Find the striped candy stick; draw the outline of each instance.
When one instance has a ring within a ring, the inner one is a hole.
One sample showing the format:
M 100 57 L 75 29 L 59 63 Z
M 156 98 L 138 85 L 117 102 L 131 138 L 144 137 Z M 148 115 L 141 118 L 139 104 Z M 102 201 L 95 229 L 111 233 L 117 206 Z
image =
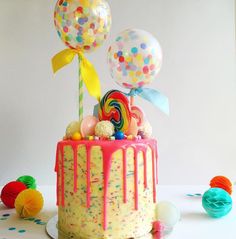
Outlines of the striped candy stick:
M 78 56 L 78 70 L 79 68 L 78 73 L 79 87 L 78 92 L 79 96 L 78 99 L 79 103 L 78 101 L 79 107 L 78 113 L 79 115 L 79 120 L 80 122 L 83 118 L 83 93 L 84 95 L 83 88 L 83 80 L 81 74 L 81 70 L 80 65 L 81 59 L 79 55 Z

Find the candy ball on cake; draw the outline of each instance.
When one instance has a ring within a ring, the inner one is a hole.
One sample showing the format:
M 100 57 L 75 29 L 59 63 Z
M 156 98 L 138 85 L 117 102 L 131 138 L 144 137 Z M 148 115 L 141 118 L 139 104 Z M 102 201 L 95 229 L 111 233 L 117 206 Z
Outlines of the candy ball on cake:
M 214 218 L 218 218 L 222 217 L 226 215 L 231 211 L 232 207 L 232 199 L 228 192 L 220 188 L 211 188 L 205 192 L 202 198 L 202 205 L 205 210 L 209 216 Z
M 5 206 L 9 207 L 10 208 L 14 208 L 14 206 L 15 200 L 19 193 L 22 191 L 27 189 L 26 185 L 24 183 L 16 181 L 11 181 L 13 182 L 10 182 L 4 186 L 1 192 L 1 199 Z
M 74 121 L 72 122 L 67 126 L 66 131 L 66 137 L 67 139 L 71 139 L 74 134 L 78 132 L 80 132 L 80 122 L 78 121 Z
M 139 130 L 138 134 L 144 139 L 150 138 L 152 135 L 152 128 L 151 124 L 147 121 L 145 121 L 143 125 L 139 128 Z
M 117 131 L 114 136 L 115 136 L 115 139 L 120 140 L 124 139 L 124 137 L 125 137 L 123 132 L 121 131 Z
M 110 121 L 106 120 L 98 122 L 95 128 L 95 135 L 99 137 L 103 137 L 108 138 L 113 135 L 115 131 L 114 126 Z
M 80 131 L 83 138 L 88 137 L 86 136 L 91 136 L 95 134 L 95 128 L 98 122 L 99 122 L 97 118 L 95 116 L 89 115 L 85 117 L 84 117 L 82 121 L 81 122 L 80 127 Z
M 210 184 L 211 188 L 221 188 L 228 192 L 231 196 L 232 192 L 232 184 L 231 182 L 227 177 L 223 176 L 215 176 L 215 177 L 211 179 Z

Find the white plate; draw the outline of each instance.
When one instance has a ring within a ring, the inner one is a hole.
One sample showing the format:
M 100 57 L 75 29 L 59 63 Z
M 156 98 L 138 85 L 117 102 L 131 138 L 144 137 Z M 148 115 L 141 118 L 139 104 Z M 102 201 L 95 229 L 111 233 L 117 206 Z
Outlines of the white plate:
M 57 225 L 58 219 L 58 215 L 57 215 L 53 217 L 48 221 L 48 222 L 46 226 L 46 231 L 49 236 L 54 239 L 58 239 L 58 232 Z
M 48 235 L 53 239 L 58 239 L 58 230 L 57 225 L 58 219 L 58 215 L 57 215 L 53 217 L 52 217 L 48 222 L 46 226 L 46 230 Z M 157 234 L 159 235 L 153 235 L 149 234 L 145 236 L 137 238 L 138 239 L 157 239 L 166 238 L 170 232 L 169 230 L 169 232 L 165 232 L 163 236 L 163 234 L 161 235 Z

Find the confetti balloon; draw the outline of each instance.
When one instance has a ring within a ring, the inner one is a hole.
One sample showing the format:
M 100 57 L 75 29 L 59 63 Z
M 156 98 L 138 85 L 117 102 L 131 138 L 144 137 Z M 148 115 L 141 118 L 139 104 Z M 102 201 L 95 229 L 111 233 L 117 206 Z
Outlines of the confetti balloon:
M 62 40 L 68 47 L 84 51 L 85 52 L 90 52 L 101 46 L 105 39 L 106 39 L 110 29 L 111 23 L 111 14 L 110 9 L 108 3 L 104 0 L 58 0 L 55 7 L 54 16 L 54 23 L 59 36 Z
M 161 68 L 162 60 L 162 51 L 160 46 L 157 40 L 149 33 L 143 30 L 135 29 L 129 29 L 120 33 L 113 44 L 109 47 L 108 54 L 108 62 L 111 75 L 120 86 L 131 89 L 141 87 L 145 85 L 150 83 L 156 76 Z
M 116 130 L 117 131 L 121 131 L 125 133 L 129 128 L 129 127 L 131 120 L 131 113 L 129 105 L 129 101 L 127 97 L 121 92 L 117 90 L 111 90 L 106 93 L 100 101 L 98 115 L 99 113 L 99 120 L 109 120 L 114 126 Z

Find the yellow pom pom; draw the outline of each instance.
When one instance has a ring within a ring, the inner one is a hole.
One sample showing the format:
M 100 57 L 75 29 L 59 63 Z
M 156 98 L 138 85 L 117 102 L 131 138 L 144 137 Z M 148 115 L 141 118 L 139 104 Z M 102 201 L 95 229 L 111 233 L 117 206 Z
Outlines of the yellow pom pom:
M 27 189 L 18 194 L 18 195 L 15 201 L 15 208 L 20 217 L 29 217 L 34 216 L 40 212 L 43 206 L 44 202 L 42 195 L 39 191 L 32 189 Z
M 81 140 L 81 138 L 82 138 L 80 133 L 79 132 L 75 132 L 72 136 L 72 140 Z

